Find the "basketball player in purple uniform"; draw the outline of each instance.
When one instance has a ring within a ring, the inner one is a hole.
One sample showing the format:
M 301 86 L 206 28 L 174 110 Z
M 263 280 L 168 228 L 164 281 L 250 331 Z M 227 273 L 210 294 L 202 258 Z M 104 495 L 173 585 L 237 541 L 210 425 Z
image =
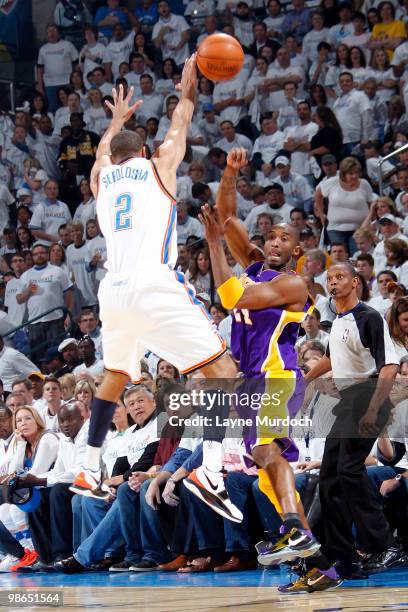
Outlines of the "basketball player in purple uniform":
M 320 546 L 308 528 L 300 500 L 295 488 L 293 472 L 284 455 L 292 450 L 288 430 L 275 425 L 274 420 L 288 417 L 289 404 L 296 391 L 296 384 L 300 377 L 295 346 L 300 324 L 314 308 L 304 279 L 291 272 L 291 262 L 299 253 L 299 235 L 294 227 L 284 224 L 274 225 L 264 248 L 264 255 L 250 242 L 246 231 L 236 214 L 236 181 L 240 169 L 247 164 L 246 151 L 241 149 L 232 149 L 228 155 L 227 164 L 217 195 L 217 211 L 211 210 L 207 204 L 202 209 L 201 219 L 205 226 L 215 282 L 223 306 L 234 311 L 231 341 L 232 350 L 248 383 L 247 389 L 259 388 L 262 380 L 262 391 L 270 398 L 279 396 L 279 402 L 266 401 L 260 409 L 256 443 L 252 447 L 252 455 L 259 468 L 259 486 L 272 502 L 282 517 L 284 534 L 276 543 L 264 542 L 258 549 L 260 562 L 267 565 L 273 562 L 309 557 L 306 562 L 309 571 L 295 582 L 280 588 L 282 592 L 312 592 L 334 588 L 340 585 L 341 581 L 336 571 L 319 551 Z M 222 243 L 222 233 L 234 257 L 246 270 L 244 277 L 238 281 L 228 266 Z M 200 486 L 192 473 L 187 480 L 189 490 Z M 270 423 L 263 424 L 263 417 L 270 417 Z

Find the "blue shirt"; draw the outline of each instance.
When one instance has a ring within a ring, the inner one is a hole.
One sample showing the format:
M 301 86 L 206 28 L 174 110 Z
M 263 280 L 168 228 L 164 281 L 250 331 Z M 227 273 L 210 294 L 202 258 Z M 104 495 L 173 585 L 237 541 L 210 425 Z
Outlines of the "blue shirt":
M 120 23 L 124 26 L 128 26 L 128 19 L 125 13 L 123 13 L 121 9 L 111 9 L 108 7 L 100 7 L 97 11 L 94 20 L 94 25 L 96 25 L 106 17 L 109 15 L 114 15 L 118 17 Z M 113 26 L 106 26 L 98 29 L 105 37 L 111 38 L 113 33 Z

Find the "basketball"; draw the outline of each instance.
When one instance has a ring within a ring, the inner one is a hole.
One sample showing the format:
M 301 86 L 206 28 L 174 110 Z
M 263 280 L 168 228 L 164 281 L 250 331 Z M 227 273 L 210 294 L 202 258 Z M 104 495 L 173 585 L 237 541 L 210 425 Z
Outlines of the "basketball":
M 197 62 L 200 72 L 207 78 L 212 81 L 226 81 L 231 79 L 237 75 L 241 70 L 244 62 L 244 52 L 239 42 L 231 36 L 223 33 L 215 33 L 205 38 L 199 46 L 197 54 Z

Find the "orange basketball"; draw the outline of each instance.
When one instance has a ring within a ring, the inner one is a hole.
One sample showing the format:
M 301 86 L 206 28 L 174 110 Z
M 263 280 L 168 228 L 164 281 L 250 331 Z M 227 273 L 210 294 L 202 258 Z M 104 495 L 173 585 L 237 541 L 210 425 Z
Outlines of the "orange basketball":
M 223 33 L 215 33 L 205 38 L 200 44 L 197 53 L 197 62 L 200 72 L 207 78 L 213 81 L 226 81 L 233 78 L 241 71 L 244 60 L 244 52 L 239 42 L 231 36 Z

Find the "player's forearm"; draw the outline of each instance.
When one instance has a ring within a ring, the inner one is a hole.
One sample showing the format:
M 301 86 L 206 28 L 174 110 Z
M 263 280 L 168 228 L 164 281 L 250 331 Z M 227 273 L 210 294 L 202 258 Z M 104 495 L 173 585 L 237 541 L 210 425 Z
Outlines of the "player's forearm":
M 218 213 L 222 222 L 223 222 L 228 218 L 232 216 L 237 216 L 237 206 L 236 183 L 239 172 L 239 170 L 226 165 L 217 193 L 216 202 Z
M 56 242 L 60 239 L 57 235 L 53 235 L 46 232 L 42 230 L 33 229 L 32 232 L 35 238 L 44 240 L 51 242 Z
M 183 97 L 180 101 L 175 109 L 173 113 L 170 129 L 169 131 L 174 131 L 178 133 L 183 130 L 187 132 L 188 125 L 190 124 L 194 111 L 194 101 L 187 97 Z
M 394 449 L 393 445 L 391 441 L 388 437 L 381 437 L 383 436 L 379 437 L 377 442 L 378 448 L 378 449 L 381 453 L 388 461 L 392 461 L 394 457 Z
M 221 240 L 214 241 L 209 241 L 208 246 L 209 246 L 210 256 L 215 286 L 217 288 L 230 278 L 233 276 L 232 272 L 228 264 L 225 254 L 223 246 Z

